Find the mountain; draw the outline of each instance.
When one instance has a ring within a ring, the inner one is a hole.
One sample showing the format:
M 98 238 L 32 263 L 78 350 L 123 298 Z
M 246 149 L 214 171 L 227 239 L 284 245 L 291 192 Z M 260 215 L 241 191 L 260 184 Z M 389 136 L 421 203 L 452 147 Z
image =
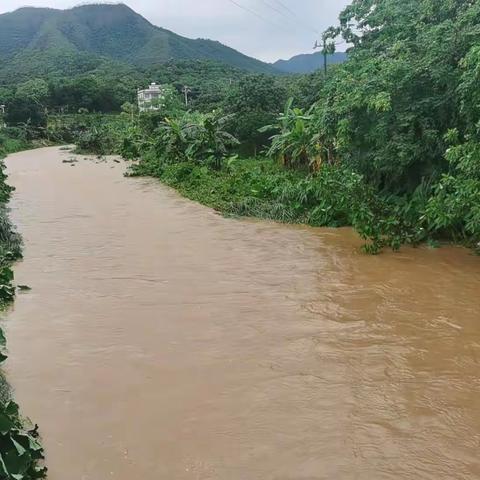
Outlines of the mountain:
M 0 15 L 0 78 L 5 77 L 5 70 L 16 77 L 57 73 L 73 73 L 97 67 L 104 61 L 116 62 L 139 67 L 148 67 L 161 64 L 172 60 L 212 60 L 254 72 L 267 73 L 274 73 L 275 69 L 270 65 L 245 55 L 216 41 L 204 39 L 190 39 L 154 25 L 124 4 L 91 4 L 66 10 L 26 7 L 13 12 Z
M 290 73 L 311 73 L 324 67 L 324 58 L 322 52 L 318 52 L 310 54 L 303 54 L 295 56 L 288 60 L 279 60 L 272 64 L 275 68 L 283 72 Z M 328 56 L 328 65 L 343 63 L 348 57 L 347 53 L 343 52 L 338 52 Z

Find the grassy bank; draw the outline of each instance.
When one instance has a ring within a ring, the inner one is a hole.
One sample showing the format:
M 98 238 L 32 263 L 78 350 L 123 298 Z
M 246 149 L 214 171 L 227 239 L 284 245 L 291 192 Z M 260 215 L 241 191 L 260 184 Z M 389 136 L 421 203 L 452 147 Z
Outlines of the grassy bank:
M 354 226 L 362 237 L 366 240 L 365 249 L 371 253 L 376 253 L 384 246 L 396 247 L 400 245 L 400 237 L 405 238 L 407 227 L 404 222 L 399 221 L 391 222 L 385 212 L 388 208 L 365 182 L 362 177 L 347 169 L 327 166 L 315 173 L 300 170 L 286 169 L 270 159 L 241 159 L 234 157 L 225 161 L 219 169 L 192 162 L 166 163 L 160 161 L 154 156 L 147 156 L 131 168 L 131 176 L 151 176 L 176 189 L 186 197 L 213 208 L 227 216 L 246 216 L 272 220 L 287 223 L 304 224 L 317 227 L 327 226 L 331 227 Z
M 317 202 L 316 195 L 322 181 L 319 175 L 314 179 L 300 172 L 285 170 L 267 159 L 233 159 L 222 168 L 217 170 L 193 163 L 186 162 L 170 164 L 164 164 L 154 161 L 143 161 L 132 167 L 131 174 L 135 176 L 152 176 L 158 178 L 164 183 L 176 189 L 186 197 L 213 208 L 227 215 L 250 216 L 289 223 L 300 223 L 318 226 L 322 225 L 343 226 L 349 223 L 348 214 L 344 209 L 344 203 L 339 196 L 335 211 Z M 338 194 L 338 186 L 331 182 L 331 194 Z M 304 188 L 308 184 L 311 190 L 307 193 Z
M 6 155 L 24 150 L 31 148 L 31 144 L 26 140 L 20 137 L 16 137 L 8 135 L 7 133 L 0 130 L 0 159 L 4 158 Z
M 20 414 L 18 405 L 13 401 L 10 388 L 2 370 L 0 368 L 0 479 L 25 480 L 44 478 L 46 473 L 45 469 L 40 463 L 43 459 L 43 450 L 38 440 L 37 426 L 31 426 L 29 421 L 23 418 Z M 21 257 L 21 238 L 15 231 L 9 219 L 6 204 L 10 197 L 12 189 L 6 182 L 3 159 L 8 154 L 32 147 L 32 145 L 17 138 L 10 138 L 0 132 L 0 310 L 5 311 L 14 299 L 16 290 L 12 268 L 12 264 Z M 4 333 L 0 328 L 0 364 L 6 359 L 6 341 Z

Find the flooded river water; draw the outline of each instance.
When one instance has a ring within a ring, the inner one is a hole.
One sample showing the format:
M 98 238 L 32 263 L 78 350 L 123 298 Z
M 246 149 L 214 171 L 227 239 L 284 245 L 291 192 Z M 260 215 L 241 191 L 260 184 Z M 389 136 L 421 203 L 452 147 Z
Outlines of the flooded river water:
M 25 241 L 25 259 L 15 267 L 17 283 L 32 286 L 32 291 L 20 294 L 5 322 L 10 347 L 6 373 L 24 413 L 40 424 L 51 480 L 273 480 L 480 479 L 480 259 L 462 248 L 414 249 L 372 257 L 360 253 L 360 243 L 350 230 L 328 230 L 223 218 L 206 208 L 186 200 L 153 179 L 123 178 L 124 163 L 86 161 L 61 163 L 72 155 L 55 147 L 13 155 L 7 160 L 10 182 L 17 188 L 11 203 L 12 217 Z

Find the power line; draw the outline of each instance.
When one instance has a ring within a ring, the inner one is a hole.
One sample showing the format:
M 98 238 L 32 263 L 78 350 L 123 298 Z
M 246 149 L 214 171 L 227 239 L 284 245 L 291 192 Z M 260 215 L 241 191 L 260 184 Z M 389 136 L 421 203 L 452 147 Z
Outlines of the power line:
M 298 27 L 299 26 L 297 21 L 293 18 L 292 19 L 292 15 L 287 14 L 284 10 L 278 8 L 265 0 L 261 0 L 264 5 L 282 17 L 290 23 L 290 25 Z
M 234 0 L 229 0 L 230 2 L 238 7 L 243 10 L 255 16 L 265 22 L 275 27 L 276 28 L 284 28 L 280 25 L 270 21 L 254 10 L 250 9 L 250 8 L 238 3 Z
M 315 29 L 310 25 L 309 25 L 293 11 L 279 0 L 269 0 L 268 2 L 265 0 L 261 0 L 263 4 L 280 15 L 284 18 L 296 25 L 299 23 L 293 19 L 292 16 L 297 18 L 304 26 L 315 33 L 319 35 L 319 31 Z M 235 0 L 228 0 L 233 4 L 239 8 L 253 15 L 263 21 L 275 27 L 276 28 L 280 28 L 290 34 L 294 34 L 291 30 L 285 27 L 285 25 L 281 25 L 266 18 L 262 15 L 256 11 L 244 5 L 239 3 Z M 278 8 L 270 3 L 276 1 L 283 9 Z
M 302 19 L 296 12 L 291 9 L 280 0 L 272 0 L 276 3 L 286 11 L 290 14 L 294 16 L 307 28 L 315 33 L 319 34 L 319 31 L 309 24 Z
M 289 12 L 289 13 L 295 15 L 293 16 L 297 16 L 296 12 L 295 12 L 292 10 L 280 0 L 272 0 L 274 1 L 279 5 L 285 10 Z
M 263 3 L 268 7 L 279 14 L 290 20 L 290 17 L 288 17 L 285 12 L 286 11 L 281 10 L 267 2 L 266 0 L 261 0 L 262 2 Z

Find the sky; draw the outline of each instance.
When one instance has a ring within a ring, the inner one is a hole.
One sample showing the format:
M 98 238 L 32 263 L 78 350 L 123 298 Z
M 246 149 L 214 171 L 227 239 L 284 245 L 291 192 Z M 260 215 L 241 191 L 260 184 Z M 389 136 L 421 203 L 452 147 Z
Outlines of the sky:
M 296 54 L 313 52 L 313 44 L 320 38 L 320 33 L 331 25 L 336 24 L 339 13 L 352 0 L 124 0 L 123 2 L 154 24 L 191 38 L 208 38 L 219 41 L 246 54 L 265 61 L 274 61 L 280 58 L 287 59 Z M 69 8 L 79 4 L 79 0 L 0 0 L 0 13 L 11 11 L 22 6 L 30 6 L 58 8 Z M 82 2 L 86 3 L 119 3 L 117 2 Z

